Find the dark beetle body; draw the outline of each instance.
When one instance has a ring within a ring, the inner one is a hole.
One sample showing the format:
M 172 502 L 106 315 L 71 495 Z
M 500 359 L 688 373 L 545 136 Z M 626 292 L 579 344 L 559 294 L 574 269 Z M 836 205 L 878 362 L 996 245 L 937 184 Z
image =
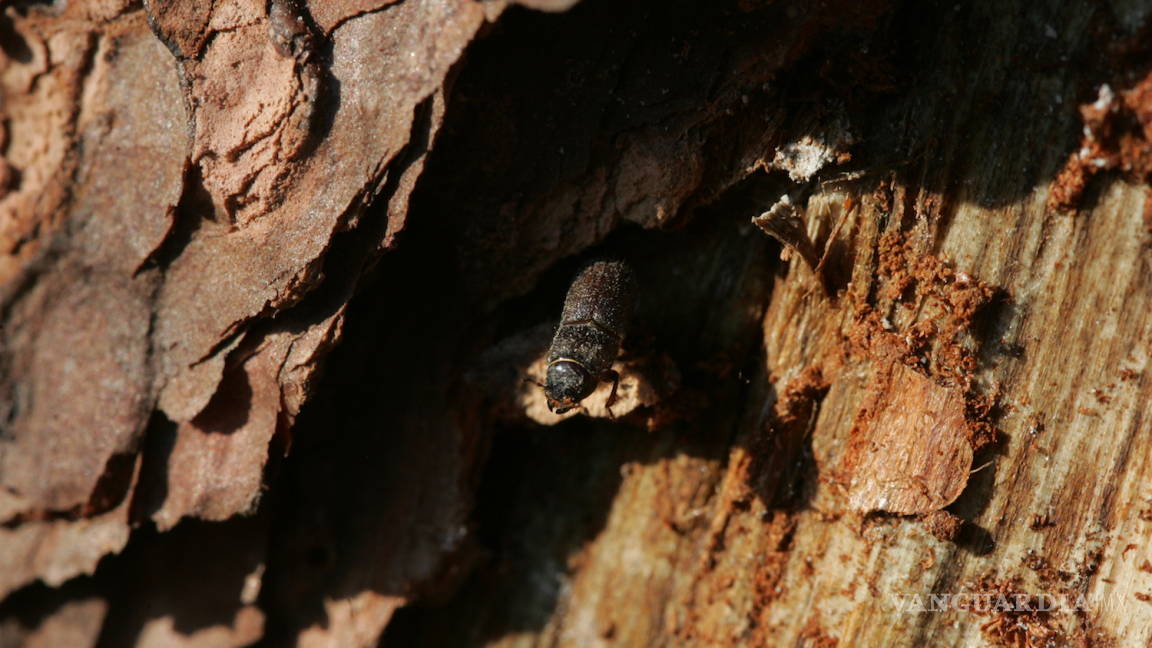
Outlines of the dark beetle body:
M 597 261 L 588 265 L 577 275 L 568 292 L 559 324 L 549 352 L 547 376 L 544 388 L 550 410 L 557 413 L 568 411 L 593 392 L 601 379 L 615 381 L 608 405 L 614 400 L 617 375 L 611 368 L 620 348 L 631 314 L 635 293 L 632 270 L 622 261 Z

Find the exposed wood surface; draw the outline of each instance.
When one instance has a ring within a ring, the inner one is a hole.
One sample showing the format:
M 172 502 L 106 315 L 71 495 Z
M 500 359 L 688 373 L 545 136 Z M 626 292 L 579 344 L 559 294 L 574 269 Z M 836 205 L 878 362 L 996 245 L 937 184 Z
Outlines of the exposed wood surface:
M 7 3 L 0 27 L 0 644 L 7 645 L 718 646 L 1143 646 L 1152 643 L 1152 123 L 1152 3 L 1145 1 L 948 3 L 677 2 L 404 0 L 179 2 Z M 552 415 L 536 385 L 569 280 L 596 256 L 625 257 L 637 272 L 639 300 L 620 360 L 620 402 L 607 412 L 603 387 L 579 411 Z

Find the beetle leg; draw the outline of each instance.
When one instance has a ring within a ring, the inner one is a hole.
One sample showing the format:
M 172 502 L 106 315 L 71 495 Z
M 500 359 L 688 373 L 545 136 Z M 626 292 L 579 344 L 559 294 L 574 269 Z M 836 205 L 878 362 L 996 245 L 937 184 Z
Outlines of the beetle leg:
M 607 382 L 612 382 L 612 387 L 605 406 L 610 418 L 615 418 L 611 410 L 611 406 L 616 402 L 620 376 L 615 370 L 608 369 L 601 376 L 601 380 Z

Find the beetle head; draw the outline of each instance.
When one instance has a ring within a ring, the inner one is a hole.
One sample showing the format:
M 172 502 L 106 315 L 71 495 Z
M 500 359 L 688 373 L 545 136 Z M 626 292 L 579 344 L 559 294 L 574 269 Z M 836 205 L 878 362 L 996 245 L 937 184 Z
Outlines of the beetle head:
M 548 368 L 544 388 L 549 408 L 553 413 L 562 414 L 573 408 L 582 400 L 592 393 L 596 386 L 596 382 L 584 367 L 576 362 L 567 360 L 563 360 L 552 363 Z

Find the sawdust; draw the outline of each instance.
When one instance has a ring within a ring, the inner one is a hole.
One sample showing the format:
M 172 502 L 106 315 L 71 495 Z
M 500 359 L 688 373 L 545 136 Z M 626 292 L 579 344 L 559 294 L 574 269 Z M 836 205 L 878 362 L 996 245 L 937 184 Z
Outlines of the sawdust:
M 994 442 L 997 434 L 990 422 L 996 398 L 977 393 L 973 376 L 978 364 L 972 329 L 976 317 L 998 294 L 992 286 L 956 270 L 942 258 L 917 253 L 903 234 L 890 231 L 879 240 L 875 302 L 857 304 L 853 325 L 846 335 L 847 353 L 853 361 L 870 363 L 873 375 L 869 395 L 856 414 L 847 450 L 829 480 L 843 489 L 852 509 L 866 513 L 878 511 L 908 515 L 928 515 L 954 502 L 967 485 L 974 453 Z M 955 537 L 955 524 L 929 526 L 938 537 Z
M 1100 85 L 1096 101 L 1079 106 L 1083 130 L 1079 148 L 1068 157 L 1062 169 L 1053 182 L 1048 201 L 1049 208 L 1062 211 L 1073 211 L 1078 209 L 1091 178 L 1105 172 L 1114 171 L 1130 182 L 1145 184 L 1152 175 L 1152 72 L 1131 87 L 1118 93 L 1107 84 Z M 1152 225 L 1152 210 L 1146 201 L 1143 214 L 1146 226 Z

